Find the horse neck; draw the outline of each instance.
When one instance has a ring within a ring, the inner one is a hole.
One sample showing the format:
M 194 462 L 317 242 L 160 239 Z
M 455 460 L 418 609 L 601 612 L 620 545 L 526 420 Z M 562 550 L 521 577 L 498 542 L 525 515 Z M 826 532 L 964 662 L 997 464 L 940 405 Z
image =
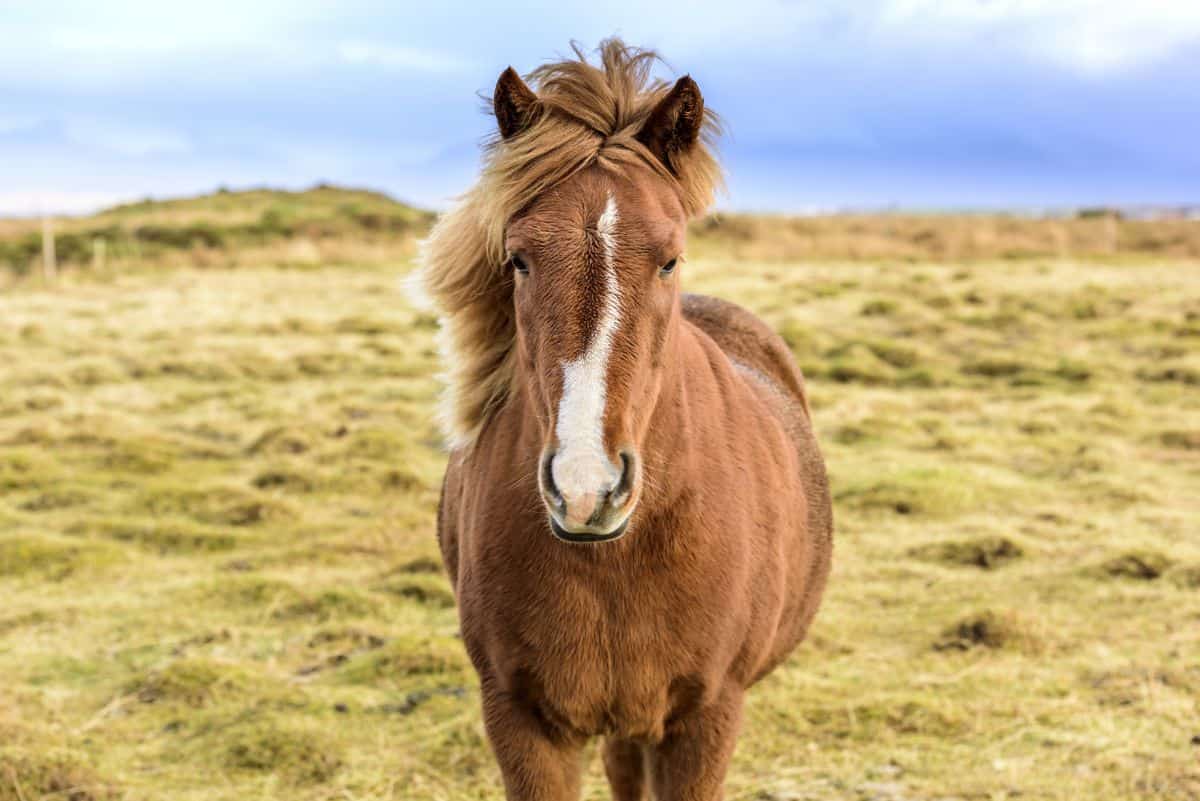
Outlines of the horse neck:
M 697 385 L 705 384 L 706 369 L 702 352 L 698 346 L 694 329 L 679 315 L 671 322 L 675 329 L 668 338 L 667 352 L 663 354 L 663 371 L 661 383 L 642 447 L 643 457 L 646 461 L 647 484 L 642 503 L 648 511 L 658 504 L 671 505 L 681 489 L 693 481 L 686 471 L 695 463 L 690 457 L 699 444 L 699 422 L 695 405 Z

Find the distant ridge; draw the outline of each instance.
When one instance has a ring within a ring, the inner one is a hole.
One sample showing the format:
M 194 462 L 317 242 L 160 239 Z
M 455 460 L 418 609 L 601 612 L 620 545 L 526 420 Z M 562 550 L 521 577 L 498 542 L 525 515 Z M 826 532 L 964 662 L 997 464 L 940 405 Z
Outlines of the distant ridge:
M 399 252 L 410 255 L 413 241 L 431 225 L 435 213 L 404 204 L 379 191 L 323 185 L 297 191 L 262 188 L 220 189 L 212 193 L 169 199 L 149 199 L 123 203 L 86 216 L 56 218 L 55 235 L 58 260 L 66 265 L 87 265 L 97 260 L 97 250 L 103 251 L 105 260 L 130 263 L 221 264 L 245 263 L 250 253 L 253 261 L 299 262 L 310 263 L 348 258 L 350 246 L 360 251 L 351 260 L 394 260 Z M 39 220 L 0 220 L 0 267 L 24 274 L 32 269 L 42 252 Z M 366 253 L 365 246 L 373 245 L 373 253 Z M 348 247 L 333 247 L 344 242 Z

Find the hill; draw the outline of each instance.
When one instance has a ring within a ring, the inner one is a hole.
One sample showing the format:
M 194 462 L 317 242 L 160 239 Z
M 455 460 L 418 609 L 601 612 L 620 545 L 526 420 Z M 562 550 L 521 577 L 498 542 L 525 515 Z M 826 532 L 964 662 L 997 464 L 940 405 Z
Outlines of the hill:
M 411 255 L 411 243 L 432 224 L 433 213 L 408 206 L 380 193 L 322 185 L 299 192 L 264 189 L 228 191 L 172 200 L 150 200 L 120 205 L 89 216 L 57 219 L 54 239 L 59 263 L 71 266 L 91 265 L 94 260 L 128 265 L 163 264 L 195 266 L 345 262 L 404 259 Z M 0 266 L 22 275 L 36 267 L 42 248 L 39 220 L 10 220 L 0 223 Z
M 300 192 L 261 189 L 226 191 L 181 199 L 127 203 L 87 217 L 61 218 L 55 222 L 57 260 L 67 269 L 89 266 L 125 269 L 168 266 L 311 266 L 319 264 L 397 264 L 413 257 L 416 242 L 434 221 L 435 213 L 410 206 L 377 192 L 322 185 Z M 1113 210 L 1090 210 L 1071 217 L 1034 217 L 1006 214 L 835 214 L 813 217 L 721 213 L 701 220 L 692 225 L 690 251 L 768 262 L 890 259 L 924 261 L 1047 258 L 1200 258 L 1200 219 L 1126 219 Z M 40 220 L 0 220 L 0 271 L 23 276 L 36 270 L 42 253 Z

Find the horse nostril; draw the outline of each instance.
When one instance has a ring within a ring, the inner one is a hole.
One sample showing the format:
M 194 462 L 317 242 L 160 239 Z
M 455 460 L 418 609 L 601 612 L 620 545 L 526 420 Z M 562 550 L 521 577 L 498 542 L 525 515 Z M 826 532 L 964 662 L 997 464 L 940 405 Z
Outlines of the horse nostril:
M 541 463 L 541 482 L 543 491 L 547 499 L 553 507 L 561 511 L 565 506 L 564 501 L 554 479 L 552 470 L 553 454 L 548 453 L 543 456 Z
M 622 450 L 619 455 L 621 460 L 621 476 L 609 495 L 609 501 L 612 506 L 619 507 L 627 501 L 632 491 L 637 471 L 636 457 L 632 453 Z

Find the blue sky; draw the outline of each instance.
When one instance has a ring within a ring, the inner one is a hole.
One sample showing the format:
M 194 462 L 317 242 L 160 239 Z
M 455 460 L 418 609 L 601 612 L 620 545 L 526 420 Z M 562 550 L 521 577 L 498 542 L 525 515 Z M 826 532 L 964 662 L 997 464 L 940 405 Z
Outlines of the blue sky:
M 102 2 L 0 2 L 0 213 L 85 210 L 119 200 L 263 184 L 299 188 L 322 180 L 373 187 L 424 206 L 443 207 L 469 184 L 478 164 L 478 144 L 493 122 L 480 112 L 479 92 L 489 93 L 499 72 L 510 63 L 523 72 L 566 51 L 572 38 L 591 46 L 609 33 L 660 50 L 669 63 L 663 75 L 691 73 L 730 130 L 721 147 L 731 190 L 721 205 L 738 209 L 798 211 L 853 207 L 979 208 L 1200 202 L 1200 3 L 1193 0 L 940 0 L 649 2 L 626 0 L 574 5 L 563 2 L 284 2 L 257 0 L 174 3 L 110 0 Z

